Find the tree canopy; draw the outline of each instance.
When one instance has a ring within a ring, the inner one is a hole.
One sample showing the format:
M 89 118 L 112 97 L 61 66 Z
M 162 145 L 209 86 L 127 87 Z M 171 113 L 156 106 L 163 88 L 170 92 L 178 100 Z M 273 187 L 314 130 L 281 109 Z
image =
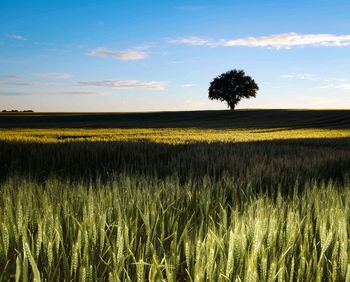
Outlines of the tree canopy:
M 259 88 L 256 82 L 242 70 L 238 70 L 234 69 L 221 74 L 213 79 L 208 90 L 209 94 L 209 99 L 214 100 L 225 101 L 230 109 L 234 110 L 236 106 L 242 98 L 247 98 L 256 97 L 256 93 L 259 89 Z

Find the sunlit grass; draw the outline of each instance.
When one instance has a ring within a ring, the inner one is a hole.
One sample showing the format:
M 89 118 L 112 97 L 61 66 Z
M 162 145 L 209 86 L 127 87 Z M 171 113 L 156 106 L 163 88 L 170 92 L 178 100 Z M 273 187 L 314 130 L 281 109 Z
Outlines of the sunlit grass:
M 0 140 L 9 141 L 49 143 L 54 143 L 88 141 L 92 142 L 111 141 L 135 142 L 144 141 L 159 143 L 174 144 L 180 144 L 196 142 L 205 142 L 209 143 L 218 142 L 244 142 L 274 140 L 297 139 L 330 138 L 339 138 L 350 137 L 350 129 L 321 129 L 317 128 L 297 129 L 278 128 L 268 129 L 209 129 L 187 128 L 140 128 L 130 129 L 114 128 L 112 129 L 2 129 L 0 132 Z

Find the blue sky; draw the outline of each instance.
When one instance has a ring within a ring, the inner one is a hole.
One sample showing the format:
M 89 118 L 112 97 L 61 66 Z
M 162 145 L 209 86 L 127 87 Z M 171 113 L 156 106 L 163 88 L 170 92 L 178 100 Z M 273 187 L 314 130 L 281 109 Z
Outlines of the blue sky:
M 0 109 L 32 109 L 36 111 L 152 111 L 175 110 L 226 109 L 226 104 L 207 100 L 209 82 L 217 75 L 231 69 L 243 69 L 256 80 L 260 87 L 257 98 L 240 102 L 239 108 L 350 108 L 350 1 L 333 0 L 303 1 L 140 1 L 81 1 L 75 0 L 37 1 L 1 0 L 0 5 Z

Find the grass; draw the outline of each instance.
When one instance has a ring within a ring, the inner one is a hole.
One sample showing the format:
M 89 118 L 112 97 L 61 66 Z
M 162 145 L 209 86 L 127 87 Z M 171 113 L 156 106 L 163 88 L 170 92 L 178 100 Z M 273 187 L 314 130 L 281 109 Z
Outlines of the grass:
M 56 114 L 65 121 L 57 129 L 57 116 L 35 113 L 30 116 L 45 118 L 34 123 L 33 129 L 27 126 L 19 127 L 15 116 L 7 115 L 12 120 L 5 124 L 0 114 L 0 200 L 0 281 L 33 281 L 315 281 L 350 281 L 349 235 L 350 169 L 350 122 L 347 118 L 347 111 L 301 111 L 299 118 L 296 111 L 244 111 L 236 113 L 222 112 L 196 112 L 186 121 L 178 121 L 184 117 L 190 117 L 192 113 L 167 113 L 122 115 L 127 128 L 111 128 L 110 124 L 121 124 L 114 115 Z M 95 126 L 105 120 L 105 128 L 82 128 L 87 119 L 97 119 Z M 211 125 L 193 127 L 198 116 L 207 117 Z M 164 126 L 151 129 L 143 119 L 152 120 Z M 134 124 L 137 120 L 138 128 L 128 128 Z M 257 118 L 259 126 L 251 126 Z

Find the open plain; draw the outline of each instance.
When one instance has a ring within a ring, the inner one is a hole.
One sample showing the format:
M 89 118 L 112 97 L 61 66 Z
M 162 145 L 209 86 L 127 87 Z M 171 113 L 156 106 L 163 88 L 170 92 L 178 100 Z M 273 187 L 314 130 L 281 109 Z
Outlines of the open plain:
M 1 214 L 0 263 L 1 280 L 26 280 L 135 281 L 204 281 L 304 281 L 319 280 L 342 281 L 350 278 L 349 213 L 350 191 L 350 111 L 249 110 L 239 111 L 176 112 L 121 114 L 82 114 L 8 113 L 0 114 L 0 174 L 1 178 L 0 209 Z

